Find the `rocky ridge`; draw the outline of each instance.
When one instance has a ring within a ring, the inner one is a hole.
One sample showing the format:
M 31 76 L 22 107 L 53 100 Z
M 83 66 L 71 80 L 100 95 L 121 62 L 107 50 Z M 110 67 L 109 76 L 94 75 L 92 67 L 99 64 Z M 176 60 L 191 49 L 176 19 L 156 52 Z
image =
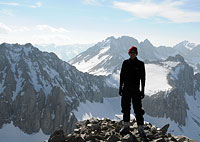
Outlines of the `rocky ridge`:
M 144 126 L 144 131 L 146 132 L 147 138 L 146 140 L 142 139 L 139 135 L 137 128 L 136 120 L 135 119 L 131 120 L 130 133 L 123 136 L 119 134 L 120 130 L 123 126 L 123 122 L 121 121 L 114 121 L 104 118 L 106 119 L 100 120 L 95 118 L 91 118 L 93 119 L 81 121 L 77 123 L 76 122 L 76 127 L 73 134 L 64 134 L 63 130 L 58 130 L 53 133 L 50 137 L 48 141 L 49 142 L 117 142 L 115 141 L 122 142 L 139 142 L 143 141 L 156 142 L 195 142 L 195 140 L 193 140 L 184 136 L 175 136 L 169 133 L 167 133 L 168 127 L 169 129 L 169 124 L 167 124 L 161 128 L 157 128 L 156 126 L 146 122 Z

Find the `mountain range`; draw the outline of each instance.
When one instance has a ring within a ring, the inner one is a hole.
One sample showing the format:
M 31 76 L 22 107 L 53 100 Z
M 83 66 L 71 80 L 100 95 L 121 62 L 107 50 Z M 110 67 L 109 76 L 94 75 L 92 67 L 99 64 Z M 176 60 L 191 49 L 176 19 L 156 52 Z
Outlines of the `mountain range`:
M 169 132 L 178 135 L 185 135 L 193 139 L 200 140 L 200 114 L 199 110 L 200 94 L 200 76 L 198 69 L 199 50 L 199 45 L 191 44 L 186 41 L 173 47 L 155 47 L 147 40 L 139 43 L 135 38 L 124 36 L 119 38 L 110 37 L 98 43 L 79 54 L 68 63 L 59 59 L 55 53 L 42 52 L 30 44 L 21 45 L 4 43 L 0 45 L 0 105 L 2 109 L 0 111 L 0 132 L 10 133 L 7 131 L 8 126 L 16 127 L 28 134 L 38 134 L 40 133 L 48 135 L 57 129 L 61 128 L 68 133 L 72 133 L 75 122 L 93 117 L 116 119 L 122 119 L 120 103 L 120 98 L 118 94 L 119 80 L 119 74 L 123 60 L 128 58 L 127 52 L 129 47 L 133 45 L 137 46 L 139 51 L 139 58 L 145 62 L 147 79 L 145 92 L 146 96 L 143 101 L 143 105 L 146 112 L 145 116 L 145 120 L 161 127 L 167 123 L 170 124 Z M 189 55 L 191 56 L 191 60 L 188 60 Z M 36 141 L 33 137 L 31 141 Z
M 150 61 L 165 60 L 170 56 L 174 56 L 178 54 L 179 54 L 184 57 L 185 61 L 194 68 L 195 72 L 200 72 L 200 45 L 196 45 L 187 41 L 184 41 L 178 44 L 173 47 L 167 47 L 163 46 L 157 47 L 153 46 L 149 40 L 147 39 L 142 42 L 137 42 L 139 41 L 131 37 L 125 36 L 123 36 L 118 38 L 112 37 L 110 37 L 96 44 L 85 51 L 81 53 L 74 58 L 69 61 L 70 64 L 74 65 L 78 69 L 84 72 L 86 72 L 97 75 L 107 75 L 112 74 L 113 70 L 118 69 L 121 64 L 123 60 L 128 58 L 128 48 L 134 45 L 134 46 L 138 47 L 138 53 L 139 51 L 138 57 L 142 60 L 147 62 Z

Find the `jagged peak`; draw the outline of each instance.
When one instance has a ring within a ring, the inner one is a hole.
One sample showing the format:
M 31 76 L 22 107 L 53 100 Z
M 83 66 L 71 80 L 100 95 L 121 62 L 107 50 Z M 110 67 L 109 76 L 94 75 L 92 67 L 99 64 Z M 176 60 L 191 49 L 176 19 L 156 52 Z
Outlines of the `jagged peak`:
M 186 40 L 183 41 L 179 43 L 174 46 L 176 48 L 184 47 L 191 50 L 191 49 L 195 47 L 197 45 L 194 43 L 192 43 Z
M 147 39 L 146 39 L 142 42 L 139 43 L 142 44 L 153 46 L 151 42 Z
M 111 36 L 107 38 L 106 39 L 105 41 L 111 40 L 115 40 L 116 38 L 113 36 Z
M 135 39 L 133 37 L 127 36 L 122 36 L 117 39 Z
M 22 44 L 16 43 L 12 44 L 8 43 L 2 43 L 1 46 L 5 46 L 9 48 L 16 47 L 35 47 L 30 43 Z
M 149 43 L 151 42 L 147 39 L 146 39 L 143 41 Z
M 12 44 L 4 42 L 4 43 L 1 44 L 1 46 L 4 46 L 9 47 L 15 45 L 19 45 L 16 43 L 17 44 Z
M 107 39 L 103 41 L 107 41 L 120 40 L 134 40 L 138 41 L 134 38 L 129 36 L 121 36 L 116 38 L 113 36 L 109 36 L 111 37 L 105 38 Z
M 189 41 L 185 40 L 177 44 L 181 44 L 185 45 L 189 43 Z
M 30 43 L 27 43 L 23 46 L 28 47 L 32 47 L 34 46 Z

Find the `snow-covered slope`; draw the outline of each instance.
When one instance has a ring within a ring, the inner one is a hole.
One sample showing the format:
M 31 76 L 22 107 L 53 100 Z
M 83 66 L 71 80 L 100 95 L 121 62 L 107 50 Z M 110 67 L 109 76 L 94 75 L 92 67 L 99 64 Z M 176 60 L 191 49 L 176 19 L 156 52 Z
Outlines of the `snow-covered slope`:
M 103 41 L 98 43 L 84 52 L 80 54 L 73 59 L 68 62 L 73 65 L 78 69 L 84 72 L 86 72 L 97 75 L 107 75 L 112 74 L 113 70 L 114 70 L 120 66 L 122 60 L 128 57 L 127 50 L 127 48 L 131 46 L 134 42 L 135 45 L 138 45 L 138 41 L 133 38 L 123 36 L 125 37 L 123 37 L 116 39 L 114 37 L 110 37 Z
M 188 110 L 187 111 L 188 115 L 186 119 L 186 125 L 184 126 L 179 125 L 174 121 L 169 118 L 163 117 L 153 117 L 149 115 L 145 114 L 144 117 L 145 121 L 154 124 L 159 127 L 161 127 L 165 125 L 166 124 L 170 124 L 170 126 L 168 130 L 169 133 L 177 135 L 184 135 L 194 139 L 198 141 L 200 141 L 200 135 L 199 137 L 200 131 L 200 117 L 199 119 L 200 113 L 199 109 L 200 107 L 199 103 L 200 101 L 200 92 L 195 93 L 197 96 L 195 100 L 192 96 L 185 95 L 185 98 L 190 109 Z M 121 108 L 120 101 L 121 103 L 121 98 L 119 97 L 115 97 L 117 98 L 105 98 L 103 102 L 105 103 L 92 103 L 87 101 L 86 103 L 81 103 L 77 111 L 73 111 L 78 120 L 85 120 L 94 117 L 102 119 L 105 118 L 109 118 L 115 120 L 122 120 Z M 131 119 L 135 118 L 132 110 Z
M 173 47 L 174 48 L 180 52 L 178 53 L 186 54 L 195 47 L 196 47 L 196 44 L 192 43 L 189 43 L 191 42 L 184 40 L 186 41 L 183 41 Z

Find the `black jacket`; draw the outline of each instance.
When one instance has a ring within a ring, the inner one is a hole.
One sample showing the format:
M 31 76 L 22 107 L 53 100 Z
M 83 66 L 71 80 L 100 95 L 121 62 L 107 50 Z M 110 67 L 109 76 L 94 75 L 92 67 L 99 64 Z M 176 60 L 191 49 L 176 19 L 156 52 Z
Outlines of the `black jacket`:
M 137 59 L 137 57 L 133 59 L 131 59 L 131 58 L 124 61 L 122 65 L 120 76 L 120 84 L 121 90 L 123 87 L 123 91 L 126 90 L 135 91 L 139 90 L 140 86 L 140 82 L 141 80 L 142 91 L 144 91 L 145 81 L 145 69 L 144 62 L 141 61 Z

